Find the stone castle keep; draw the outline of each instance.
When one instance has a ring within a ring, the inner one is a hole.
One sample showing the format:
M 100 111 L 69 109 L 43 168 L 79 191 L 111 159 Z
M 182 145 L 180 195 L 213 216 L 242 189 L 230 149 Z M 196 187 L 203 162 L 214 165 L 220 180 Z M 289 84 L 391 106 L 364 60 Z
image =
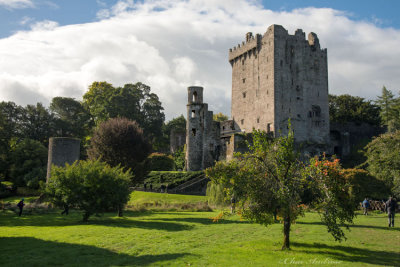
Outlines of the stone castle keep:
M 204 169 L 213 165 L 216 160 L 232 158 L 233 152 L 240 149 L 238 145 L 242 136 L 236 133 L 245 132 L 249 133 L 254 129 L 264 130 L 276 136 L 287 134 L 289 118 L 295 135 L 296 142 L 307 144 L 304 152 L 313 154 L 328 150 L 328 146 L 330 139 L 328 93 L 327 49 L 320 49 L 319 39 L 315 33 L 308 34 L 307 41 L 303 31 L 299 29 L 292 36 L 281 25 L 271 25 L 264 35 L 247 33 L 245 41 L 241 44 L 229 50 L 229 61 L 232 67 L 232 81 L 231 120 L 220 122 L 213 121 L 213 112 L 208 110 L 208 105 L 203 102 L 203 87 L 188 87 L 186 142 L 186 169 L 191 171 Z

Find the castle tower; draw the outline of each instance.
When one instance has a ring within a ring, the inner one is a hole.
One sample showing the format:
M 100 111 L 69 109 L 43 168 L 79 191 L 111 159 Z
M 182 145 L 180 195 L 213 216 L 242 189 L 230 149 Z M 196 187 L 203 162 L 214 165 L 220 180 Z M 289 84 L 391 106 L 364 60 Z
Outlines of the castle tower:
M 219 149 L 219 123 L 213 121 L 213 112 L 208 110 L 208 104 L 203 103 L 203 87 L 191 86 L 188 90 L 187 119 L 186 136 L 186 171 L 195 171 L 202 170 L 213 165 L 219 154 L 217 150 Z
M 232 97 L 231 116 L 242 131 L 251 132 L 253 128 L 273 132 L 277 136 L 281 134 L 287 134 L 287 121 L 291 119 L 292 128 L 295 133 L 296 141 L 301 142 L 306 141 L 318 144 L 327 144 L 329 140 L 328 78 L 327 65 L 327 50 L 320 48 L 319 39 L 315 33 L 310 33 L 306 41 L 305 34 L 302 30 L 297 30 L 294 35 L 289 35 L 286 29 L 279 25 L 271 25 L 264 35 L 247 33 L 244 42 L 229 50 L 229 61 L 232 67 Z

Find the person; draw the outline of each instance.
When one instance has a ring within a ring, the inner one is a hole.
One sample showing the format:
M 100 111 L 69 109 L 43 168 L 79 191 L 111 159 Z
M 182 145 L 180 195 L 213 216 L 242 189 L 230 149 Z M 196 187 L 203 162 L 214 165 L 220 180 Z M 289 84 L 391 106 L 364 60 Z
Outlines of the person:
M 368 215 L 368 210 L 370 206 L 370 204 L 367 198 L 366 197 L 362 203 L 362 204 L 364 211 L 364 215 Z
M 64 204 L 64 210 L 61 214 L 61 215 L 65 214 L 68 215 L 69 213 L 69 205 L 68 204 Z
M 231 200 L 231 213 L 232 215 L 235 211 L 235 207 L 236 201 L 235 195 L 232 195 Z
M 153 187 L 151 183 L 150 186 L 150 191 L 152 192 Z
M 147 185 L 148 184 L 144 183 L 144 191 L 147 191 Z
M 20 211 L 19 214 L 20 217 L 22 214 L 23 208 L 25 204 L 24 203 L 24 198 L 21 199 L 21 200 L 17 205 Z
M 391 197 L 390 196 L 388 201 L 387 201 L 385 206 L 387 214 L 388 214 L 388 223 L 389 227 L 394 227 L 394 221 L 395 213 L 397 205 L 397 203 L 395 199 Z

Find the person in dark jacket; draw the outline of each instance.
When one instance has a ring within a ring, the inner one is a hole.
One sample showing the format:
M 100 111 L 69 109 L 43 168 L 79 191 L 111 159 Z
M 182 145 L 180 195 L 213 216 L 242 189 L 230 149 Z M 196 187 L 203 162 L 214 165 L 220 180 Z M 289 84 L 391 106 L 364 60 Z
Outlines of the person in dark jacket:
M 397 203 L 395 199 L 391 197 L 390 197 L 388 201 L 387 201 L 385 206 L 388 216 L 388 223 L 389 227 L 394 227 L 394 222 L 395 212 L 397 207 Z
M 22 214 L 23 208 L 25 204 L 24 203 L 24 198 L 21 199 L 21 200 L 17 205 L 20 211 L 19 214 L 20 217 Z
M 68 204 L 64 204 L 64 209 L 61 214 L 61 215 L 65 214 L 68 215 L 69 213 L 69 205 Z
M 366 197 L 362 203 L 362 204 L 364 211 L 364 215 L 368 215 L 368 210 L 370 206 L 370 204 L 367 198 Z

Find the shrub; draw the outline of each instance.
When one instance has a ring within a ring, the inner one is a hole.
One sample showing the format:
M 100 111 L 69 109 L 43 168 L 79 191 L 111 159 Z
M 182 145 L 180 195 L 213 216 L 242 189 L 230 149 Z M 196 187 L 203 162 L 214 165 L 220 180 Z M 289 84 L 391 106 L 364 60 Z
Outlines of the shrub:
M 143 135 L 143 131 L 135 121 L 131 121 L 125 118 L 114 118 L 102 123 L 101 123 L 91 139 L 91 145 L 88 151 L 88 159 L 95 160 L 99 159 L 113 167 L 120 165 L 126 170 L 131 169 L 134 176 L 131 178 L 134 178 L 133 183 L 138 183 L 144 180 L 146 167 L 144 162 L 151 150 L 151 146 L 145 139 Z
M 161 153 L 152 153 L 148 158 L 149 170 L 154 171 L 172 171 L 174 168 L 174 160 L 172 156 Z
M 129 184 L 131 176 L 130 171 L 125 171 L 119 167 L 110 167 L 105 163 L 98 161 L 81 161 L 72 165 L 66 165 L 66 167 L 59 167 L 53 166 L 50 177 L 47 184 L 46 191 L 52 202 L 57 206 L 72 206 L 84 210 L 83 219 L 86 222 L 91 215 L 111 210 L 118 210 L 120 216 L 122 213 L 122 209 L 129 199 Z

